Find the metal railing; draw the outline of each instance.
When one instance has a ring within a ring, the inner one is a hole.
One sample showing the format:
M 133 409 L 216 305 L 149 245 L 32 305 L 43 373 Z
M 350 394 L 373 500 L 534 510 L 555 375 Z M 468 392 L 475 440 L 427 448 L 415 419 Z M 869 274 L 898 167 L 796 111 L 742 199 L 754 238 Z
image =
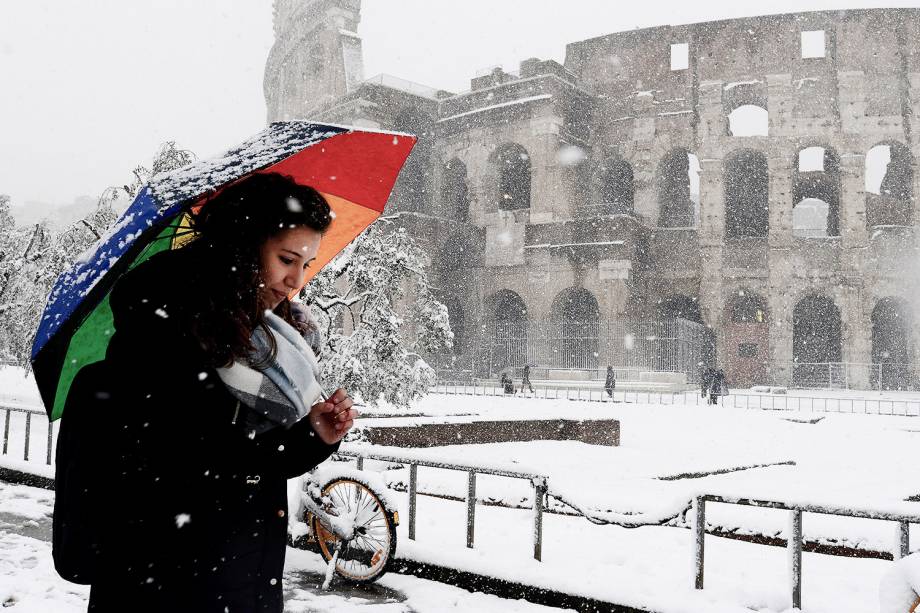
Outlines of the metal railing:
M 908 515 L 860 509 L 848 509 L 806 504 L 802 505 L 783 502 L 711 495 L 702 495 L 695 498 L 695 509 L 693 529 L 694 533 L 695 589 L 704 589 L 704 568 L 706 503 L 710 502 L 767 508 L 790 511 L 791 517 L 791 529 L 787 541 L 791 572 L 790 585 L 792 608 L 800 609 L 802 601 L 802 550 L 803 546 L 802 513 L 811 513 L 898 522 L 898 550 L 891 552 L 896 559 L 906 557 L 910 552 L 909 532 L 911 523 L 920 524 L 920 515 Z
M 25 415 L 25 423 L 23 453 L 23 460 L 27 462 L 30 460 L 30 455 L 32 436 L 32 418 L 37 416 L 44 419 L 47 424 L 46 464 L 50 466 L 52 464 L 54 433 L 53 424 L 48 419 L 44 410 L 22 406 L 0 405 L 0 410 L 5 412 L 3 423 L 2 455 L 9 455 L 9 450 L 11 423 L 11 418 L 14 413 L 20 413 Z
M 467 473 L 467 491 L 466 502 L 467 508 L 466 547 L 474 548 L 476 492 L 476 477 L 480 474 L 506 477 L 530 481 L 534 489 L 533 502 L 533 557 L 538 561 L 542 561 L 542 519 L 547 491 L 547 478 L 542 475 L 464 464 L 427 460 L 404 455 L 345 450 L 338 450 L 337 455 L 355 458 L 358 470 L 362 470 L 365 459 L 409 466 L 408 507 L 408 538 L 415 541 L 417 508 L 416 501 L 418 495 L 417 476 L 419 466 L 463 472 Z
M 499 382 L 490 380 L 456 381 L 438 381 L 429 392 L 450 395 L 461 395 L 507 397 L 522 396 L 543 399 L 564 399 L 576 401 L 697 406 L 706 406 L 706 399 L 697 391 L 625 391 L 615 390 L 611 398 L 599 384 L 546 384 L 539 382 L 533 383 L 534 393 L 527 388 L 522 392 L 520 378 L 514 381 L 515 394 L 505 393 Z M 723 407 L 755 410 L 798 411 L 820 413 L 847 413 L 913 417 L 920 416 L 920 397 L 913 399 L 884 399 L 848 397 L 804 396 L 777 394 L 732 393 L 718 398 L 717 403 Z

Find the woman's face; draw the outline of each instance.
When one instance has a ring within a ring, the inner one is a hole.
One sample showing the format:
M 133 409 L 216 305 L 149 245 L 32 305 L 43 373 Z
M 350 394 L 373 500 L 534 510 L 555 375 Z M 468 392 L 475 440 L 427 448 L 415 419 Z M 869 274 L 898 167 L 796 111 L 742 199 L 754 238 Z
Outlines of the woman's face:
M 285 230 L 270 238 L 262 245 L 260 257 L 262 284 L 258 290 L 262 308 L 273 310 L 293 291 L 302 286 L 306 270 L 318 251 L 322 236 L 319 232 L 304 226 L 299 226 Z

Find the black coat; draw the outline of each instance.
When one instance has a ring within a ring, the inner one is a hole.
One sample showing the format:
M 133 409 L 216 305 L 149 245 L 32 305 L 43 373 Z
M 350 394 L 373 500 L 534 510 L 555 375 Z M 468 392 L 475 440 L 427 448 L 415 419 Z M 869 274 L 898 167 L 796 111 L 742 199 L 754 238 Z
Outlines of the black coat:
M 123 408 L 115 425 L 122 435 L 113 435 L 108 453 L 112 460 L 108 478 L 112 480 L 103 536 L 100 579 L 92 584 L 89 611 L 225 612 L 282 611 L 282 574 L 286 547 L 287 513 L 286 479 L 305 473 L 330 455 L 337 447 L 323 444 L 305 419 L 286 430 L 280 428 L 251 439 L 234 419 L 240 406 L 207 364 L 202 349 L 186 331 L 190 318 L 208 315 L 188 313 L 188 297 L 201 286 L 195 275 L 204 274 L 191 254 L 182 249 L 156 255 L 124 276 L 110 294 L 115 330 L 105 358 L 119 386 L 117 394 Z

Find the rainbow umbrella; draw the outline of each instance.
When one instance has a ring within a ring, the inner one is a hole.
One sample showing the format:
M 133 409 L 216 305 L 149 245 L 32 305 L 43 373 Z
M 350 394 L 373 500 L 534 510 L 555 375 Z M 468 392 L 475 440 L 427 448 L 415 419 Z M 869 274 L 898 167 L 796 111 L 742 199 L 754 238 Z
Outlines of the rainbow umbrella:
M 58 278 L 49 297 L 33 345 L 31 359 L 35 378 L 50 420 L 60 418 L 71 383 L 80 368 L 103 359 L 114 327 L 108 296 L 118 277 L 159 251 L 181 247 L 190 237 L 188 211 L 207 204 L 207 199 L 224 186 L 256 172 L 274 172 L 290 176 L 299 183 L 312 186 L 325 196 L 336 216 L 323 238 L 310 278 L 381 215 L 397 177 L 416 140 L 410 135 L 304 122 L 277 123 L 221 156 L 196 162 L 156 178 L 142 190 L 110 231 Z

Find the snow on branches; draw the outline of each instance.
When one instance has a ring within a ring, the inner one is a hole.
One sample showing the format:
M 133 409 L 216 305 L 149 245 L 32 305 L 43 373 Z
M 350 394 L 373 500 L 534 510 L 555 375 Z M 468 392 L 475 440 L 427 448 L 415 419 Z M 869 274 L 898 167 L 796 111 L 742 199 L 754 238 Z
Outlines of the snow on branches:
M 319 273 L 301 293 L 301 299 L 308 303 L 325 331 L 325 345 L 322 357 L 322 376 L 328 388 L 342 387 L 372 405 L 382 400 L 399 407 L 407 407 L 411 401 L 424 395 L 435 381 L 436 374 L 424 357 L 451 348 L 453 340 L 446 307 L 434 297 L 428 283 L 429 258 L 394 217 L 381 217 Z

